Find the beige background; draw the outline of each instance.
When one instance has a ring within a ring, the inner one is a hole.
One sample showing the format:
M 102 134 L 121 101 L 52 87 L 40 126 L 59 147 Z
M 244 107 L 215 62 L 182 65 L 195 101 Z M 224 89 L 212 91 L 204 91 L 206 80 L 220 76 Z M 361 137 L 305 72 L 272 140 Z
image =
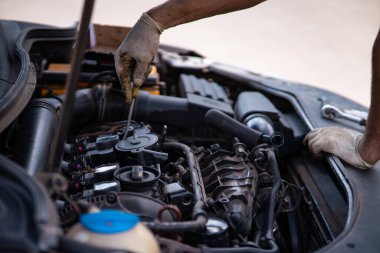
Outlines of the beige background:
M 372 43 L 380 26 L 380 0 L 270 0 L 252 9 L 201 20 L 165 31 L 161 38 L 164 43 L 186 47 L 196 50 L 214 60 L 239 66 L 256 72 L 325 88 L 347 96 L 365 105 L 369 105 L 370 89 L 370 64 Z M 21 20 L 52 24 L 60 26 L 69 26 L 79 19 L 82 1 L 78 0 L 63 0 L 59 1 L 47 0 L 0 0 L 0 18 Z M 98 0 L 93 18 L 96 23 L 132 26 L 142 12 L 164 1 L 160 0 Z

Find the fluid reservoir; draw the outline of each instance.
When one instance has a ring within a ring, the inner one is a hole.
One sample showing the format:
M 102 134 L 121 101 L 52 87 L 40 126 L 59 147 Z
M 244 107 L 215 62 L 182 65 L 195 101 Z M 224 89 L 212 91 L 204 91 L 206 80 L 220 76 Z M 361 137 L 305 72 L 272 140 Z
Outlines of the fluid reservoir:
M 80 218 L 80 223 L 76 224 L 66 235 L 70 238 L 80 242 L 104 248 L 124 250 L 139 253 L 144 253 L 148 252 L 155 253 L 160 253 L 160 248 L 152 232 L 141 223 L 139 217 L 135 215 L 115 210 L 103 210 L 98 212 L 82 214 Z

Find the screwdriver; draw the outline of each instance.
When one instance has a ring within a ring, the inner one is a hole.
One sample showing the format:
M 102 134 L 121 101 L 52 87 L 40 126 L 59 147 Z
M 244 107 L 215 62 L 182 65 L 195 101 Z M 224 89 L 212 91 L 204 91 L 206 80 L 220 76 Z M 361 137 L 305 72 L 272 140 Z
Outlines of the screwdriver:
M 137 97 L 139 90 L 139 88 L 137 87 L 133 87 L 132 90 L 132 102 L 129 109 L 128 116 L 127 120 L 126 131 L 124 135 L 123 140 L 126 139 L 128 133 L 131 120 L 132 115 L 135 102 L 135 98 Z M 133 86 L 133 83 L 130 84 Z M 136 136 L 135 137 L 136 139 Z

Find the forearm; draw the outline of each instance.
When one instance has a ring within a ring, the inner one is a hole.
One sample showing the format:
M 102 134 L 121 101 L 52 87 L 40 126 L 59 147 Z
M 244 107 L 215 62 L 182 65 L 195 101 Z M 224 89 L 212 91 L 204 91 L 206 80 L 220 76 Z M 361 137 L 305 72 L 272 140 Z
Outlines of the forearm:
M 170 0 L 148 11 L 149 16 L 150 16 L 156 21 L 162 24 L 167 28 L 173 27 L 181 24 L 186 23 L 204 18 L 235 11 L 245 9 L 256 5 L 266 0 Z
M 371 102 L 368 120 L 366 128 L 366 132 L 363 140 L 360 146 L 359 152 L 362 156 L 364 160 L 368 161 L 369 163 L 373 163 L 380 159 L 380 105 L 379 101 L 380 97 L 380 30 L 373 46 L 372 63 L 372 83 Z

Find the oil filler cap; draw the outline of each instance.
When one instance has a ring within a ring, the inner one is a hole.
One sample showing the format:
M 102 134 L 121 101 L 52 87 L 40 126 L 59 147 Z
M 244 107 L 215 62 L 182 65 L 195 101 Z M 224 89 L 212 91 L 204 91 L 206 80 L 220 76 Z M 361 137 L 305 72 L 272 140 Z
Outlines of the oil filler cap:
M 97 233 L 110 234 L 129 231 L 131 229 L 140 221 L 139 217 L 135 215 L 126 213 L 120 211 L 114 210 L 105 210 L 95 213 L 89 213 L 80 215 L 80 221 L 83 226 L 87 229 L 93 232 Z

